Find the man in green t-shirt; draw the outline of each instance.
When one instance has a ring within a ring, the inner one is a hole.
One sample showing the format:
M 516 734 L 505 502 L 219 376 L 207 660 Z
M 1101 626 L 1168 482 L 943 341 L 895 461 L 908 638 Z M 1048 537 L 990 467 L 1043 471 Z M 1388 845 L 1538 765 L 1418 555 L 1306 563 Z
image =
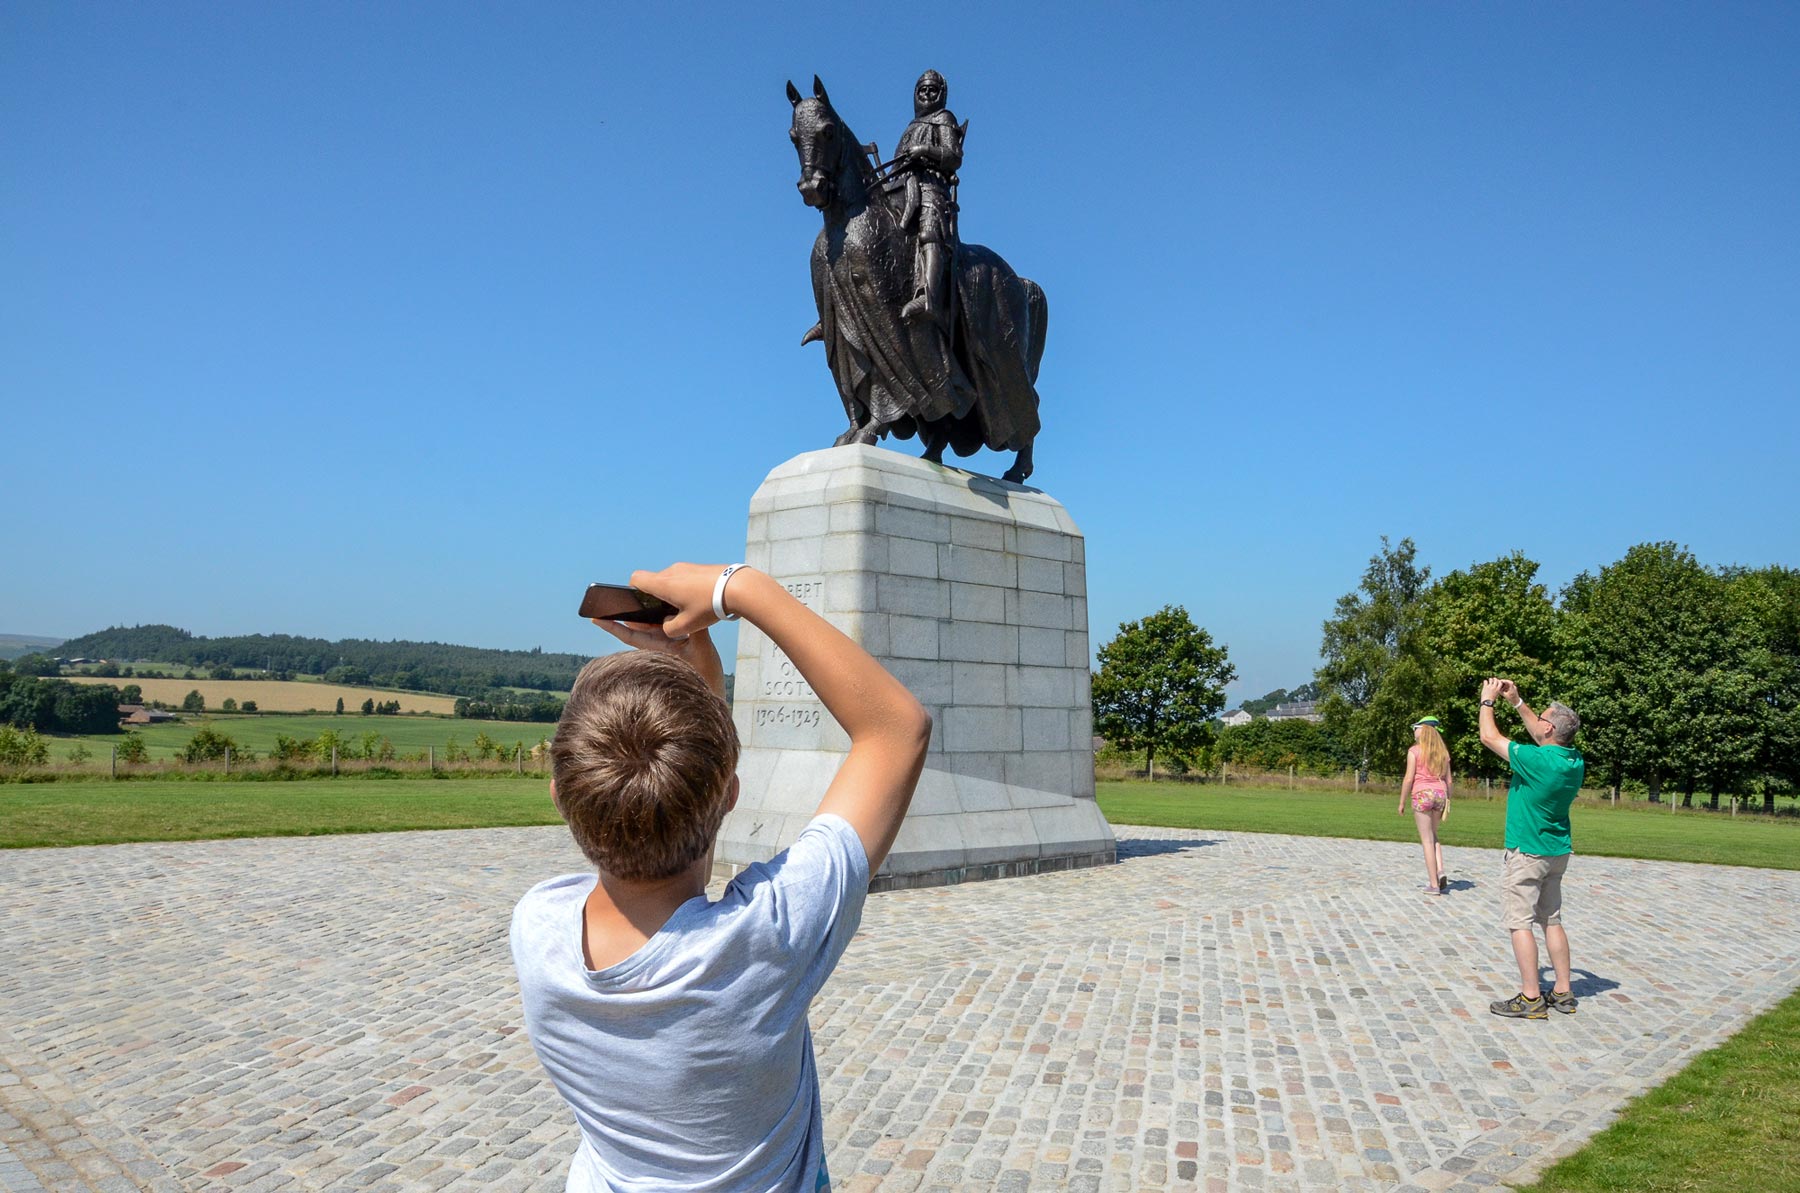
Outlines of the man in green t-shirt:
M 1481 687 L 1479 718 L 1481 743 L 1508 762 L 1512 772 L 1505 821 L 1503 888 L 1503 913 L 1522 983 L 1518 996 L 1489 1004 L 1492 1013 L 1511 1018 L 1545 1019 L 1549 1008 L 1573 1015 L 1578 1003 L 1571 991 L 1569 945 L 1561 921 L 1561 884 L 1572 850 L 1569 810 L 1582 785 L 1586 768 L 1581 753 L 1571 745 L 1581 721 L 1572 708 L 1553 701 L 1540 717 L 1525 704 L 1514 681 L 1490 677 Z M 1515 743 L 1497 729 L 1494 710 L 1497 698 L 1506 699 L 1518 712 L 1534 744 Z M 1541 926 L 1556 977 L 1555 986 L 1547 996 L 1541 992 L 1534 924 Z

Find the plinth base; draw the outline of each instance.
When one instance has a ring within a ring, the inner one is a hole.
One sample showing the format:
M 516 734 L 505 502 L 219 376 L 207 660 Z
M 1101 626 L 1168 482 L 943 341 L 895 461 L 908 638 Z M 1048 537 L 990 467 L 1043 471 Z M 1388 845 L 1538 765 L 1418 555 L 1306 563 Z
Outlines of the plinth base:
M 1061 504 L 1038 491 L 871 447 L 852 446 L 802 454 L 771 472 L 752 500 L 746 558 L 872 653 L 924 703 L 935 719 L 932 746 L 910 812 L 872 889 L 935 885 L 1110 863 L 1116 855 L 1112 831 L 1094 802 L 1084 540 Z M 848 750 L 849 740 L 783 654 L 758 630 L 742 627 L 736 667 L 734 716 L 743 746 L 739 805 L 723 824 L 715 851 L 716 870 L 727 874 L 775 855 L 799 835 Z

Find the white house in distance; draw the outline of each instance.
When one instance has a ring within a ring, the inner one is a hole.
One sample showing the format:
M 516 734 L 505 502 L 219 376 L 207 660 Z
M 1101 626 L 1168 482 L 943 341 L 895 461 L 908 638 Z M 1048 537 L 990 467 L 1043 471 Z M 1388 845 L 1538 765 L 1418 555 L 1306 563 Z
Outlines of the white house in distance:
M 1225 713 L 1220 719 L 1221 723 L 1226 727 L 1233 727 L 1249 723 L 1253 718 L 1251 714 L 1240 708 Z
M 1295 719 L 1317 722 L 1324 720 L 1322 714 L 1317 711 L 1317 702 L 1313 701 L 1280 702 L 1266 714 L 1266 720 L 1275 721 Z

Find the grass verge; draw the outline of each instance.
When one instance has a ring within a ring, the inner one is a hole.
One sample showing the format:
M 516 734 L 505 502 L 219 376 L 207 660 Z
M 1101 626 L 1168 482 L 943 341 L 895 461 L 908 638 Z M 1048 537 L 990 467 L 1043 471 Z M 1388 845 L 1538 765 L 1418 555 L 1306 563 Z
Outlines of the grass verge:
M 1410 810 L 1396 815 L 1398 792 L 1361 794 L 1135 782 L 1102 782 L 1097 785 L 1100 808 L 1113 823 L 1414 842 L 1418 833 Z M 1663 808 L 1582 801 L 1572 810 L 1573 843 L 1578 854 L 1800 870 L 1800 822 L 1749 815 L 1733 817 L 1691 811 L 1672 813 Z M 1445 845 L 1500 848 L 1504 838 L 1505 800 L 1469 796 L 1455 799 L 1439 835 Z
M 1703 1054 L 1668 1082 L 1628 1103 L 1614 1123 L 1518 1193 L 1743 1193 L 1800 1188 L 1800 993 L 1795 993 L 1750 1023 L 1724 1044 Z
M 542 776 L 407 782 L 349 779 L 300 780 L 286 783 L 244 783 L 73 782 L 0 786 L 0 848 L 13 848 L 229 838 L 560 824 Z

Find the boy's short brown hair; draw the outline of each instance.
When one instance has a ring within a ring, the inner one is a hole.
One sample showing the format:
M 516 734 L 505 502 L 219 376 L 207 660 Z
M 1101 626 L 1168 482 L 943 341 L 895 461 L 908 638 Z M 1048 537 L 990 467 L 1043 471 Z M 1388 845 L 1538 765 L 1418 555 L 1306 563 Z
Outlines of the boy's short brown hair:
M 727 706 L 689 665 L 671 656 L 644 651 L 627 651 L 591 660 L 579 674 L 559 722 L 551 748 L 556 805 L 584 854 L 607 874 L 624 879 L 660 879 L 679 873 L 710 850 L 727 809 L 727 794 L 739 754 L 739 740 Z

